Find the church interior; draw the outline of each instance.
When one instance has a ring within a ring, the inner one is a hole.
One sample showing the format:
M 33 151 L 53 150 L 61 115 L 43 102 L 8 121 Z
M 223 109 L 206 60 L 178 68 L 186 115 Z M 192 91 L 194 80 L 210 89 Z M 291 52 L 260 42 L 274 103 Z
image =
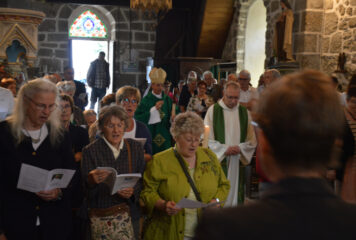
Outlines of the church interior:
M 163 240 L 176 239 L 184 240 L 251 239 L 356 239 L 354 221 L 356 207 L 356 0 L 0 0 L 0 240 L 127 239 Z
M 243 69 L 248 69 L 252 75 L 251 85 L 257 86 L 259 76 L 268 68 L 277 68 L 285 72 L 295 69 L 315 69 L 330 74 L 338 75 L 340 85 L 344 90 L 348 80 L 356 68 L 356 47 L 355 43 L 356 33 L 356 2 L 352 0 L 290 0 L 293 11 L 294 19 L 292 30 L 292 52 L 295 60 L 294 64 L 277 65 L 273 48 L 274 27 L 281 10 L 278 0 L 222 0 L 138 1 L 136 6 L 130 7 L 130 0 L 105 0 L 99 1 L 81 0 L 4 0 L 0 2 L 1 16 L 0 62 L 7 62 L 14 73 L 19 72 L 21 68 L 26 68 L 26 73 L 31 78 L 53 73 L 63 73 L 64 67 L 80 65 L 88 56 L 83 53 L 75 53 L 76 47 L 75 40 L 98 41 L 102 43 L 111 67 L 112 79 L 112 92 L 124 85 L 132 85 L 141 89 L 147 87 L 147 66 L 162 66 L 168 73 L 167 79 L 174 84 L 185 77 L 188 71 L 195 70 L 200 74 L 210 68 L 221 69 L 222 79 L 226 72 L 238 72 Z M 78 32 L 71 32 L 75 20 L 88 10 L 97 17 L 106 30 L 105 34 L 99 37 L 87 35 L 82 38 Z M 6 52 L 15 39 L 20 46 L 16 51 L 24 53 L 20 56 L 9 57 Z M 338 61 L 340 54 L 344 57 L 342 62 Z M 144 5 L 152 1 L 152 6 Z M 83 68 L 88 69 L 88 62 Z

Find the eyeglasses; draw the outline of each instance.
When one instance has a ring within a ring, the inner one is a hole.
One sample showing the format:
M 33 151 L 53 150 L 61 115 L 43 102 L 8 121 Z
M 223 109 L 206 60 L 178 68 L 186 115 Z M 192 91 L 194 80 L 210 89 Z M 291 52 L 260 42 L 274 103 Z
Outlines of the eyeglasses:
M 122 100 L 124 104 L 129 104 L 129 103 L 133 104 L 133 105 L 138 103 L 139 102 L 135 99 L 129 100 L 131 99 L 126 98 Z
M 54 111 L 57 107 L 57 104 L 55 103 L 50 105 L 42 104 L 38 103 L 31 99 L 32 98 L 27 97 L 35 106 L 36 109 L 40 111 L 43 111 L 47 109 L 48 108 L 50 112 Z
M 64 104 L 66 105 L 60 105 L 60 109 L 63 111 L 64 110 L 70 109 L 72 107 L 68 104 Z
M 225 95 L 228 100 L 239 100 L 239 96 L 235 96 L 237 97 L 233 96 L 229 96 Z
M 184 138 L 186 142 L 191 143 L 200 143 L 201 141 L 200 137 L 196 137 L 198 138 Z
M 115 124 L 109 123 L 104 126 L 109 129 L 114 129 L 115 127 L 115 126 L 119 128 L 120 129 L 122 129 L 126 126 L 122 123 Z
M 240 80 L 244 81 L 248 81 L 250 79 L 246 78 L 238 78 L 239 82 Z

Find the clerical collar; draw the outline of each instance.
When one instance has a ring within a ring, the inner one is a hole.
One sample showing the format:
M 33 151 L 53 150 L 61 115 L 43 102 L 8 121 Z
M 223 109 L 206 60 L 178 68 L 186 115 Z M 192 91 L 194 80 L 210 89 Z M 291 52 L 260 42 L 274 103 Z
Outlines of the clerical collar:
M 223 99 L 220 99 L 218 102 L 218 103 L 222 108 L 226 110 L 233 111 L 239 107 L 239 101 L 237 104 L 234 108 L 231 108 L 227 107 L 223 101 Z
M 161 99 L 162 97 L 162 92 L 159 94 L 155 94 L 152 90 L 152 94 L 156 97 Z

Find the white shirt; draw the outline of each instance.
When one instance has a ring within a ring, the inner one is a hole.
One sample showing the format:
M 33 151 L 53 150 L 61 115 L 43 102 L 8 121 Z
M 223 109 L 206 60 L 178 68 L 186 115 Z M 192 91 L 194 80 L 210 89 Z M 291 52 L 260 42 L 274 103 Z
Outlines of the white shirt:
M 119 155 L 121 150 L 123 147 L 124 142 L 122 139 L 120 143 L 119 149 L 118 149 L 108 142 L 108 141 L 103 135 L 103 138 L 104 140 L 112 151 L 115 159 L 117 159 Z
M 131 139 L 135 138 L 136 132 L 136 122 L 137 121 L 133 120 L 133 129 L 131 131 L 127 132 L 124 133 L 124 137 L 122 138 L 133 138 Z
M 5 119 L 6 117 L 12 113 L 14 106 L 14 98 L 12 93 L 7 89 L 0 87 L 0 121 L 6 120 Z
M 258 96 L 258 91 L 254 88 L 250 86 L 248 89 L 249 90 L 243 91 L 245 90 L 240 89 L 240 95 L 239 102 L 246 103 L 247 103 L 252 99 L 258 99 L 259 95 Z
M 40 141 L 38 143 L 34 143 L 32 140 L 32 145 L 34 149 L 34 150 L 38 150 L 37 149 L 41 144 L 47 136 L 48 134 L 48 129 L 46 124 L 43 124 L 41 128 L 37 130 L 30 131 L 28 130 L 22 129 L 22 131 L 26 137 L 27 136 L 30 137 L 34 139 L 38 139 L 39 137 Z

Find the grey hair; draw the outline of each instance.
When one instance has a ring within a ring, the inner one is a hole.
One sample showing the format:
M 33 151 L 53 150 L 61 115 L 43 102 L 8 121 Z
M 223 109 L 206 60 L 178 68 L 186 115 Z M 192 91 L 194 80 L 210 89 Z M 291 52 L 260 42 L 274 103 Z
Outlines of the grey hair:
M 240 89 L 240 84 L 238 82 L 232 81 L 228 81 L 224 86 L 224 90 L 225 92 L 227 88 L 231 86 L 236 89 Z
M 122 100 L 131 96 L 135 96 L 138 103 L 139 103 L 141 99 L 141 95 L 139 89 L 135 87 L 129 86 L 124 86 L 120 88 L 119 88 L 116 93 L 115 98 L 116 100 L 116 104 L 120 104 Z
M 69 92 L 73 92 L 73 96 L 76 90 L 76 87 L 74 82 L 72 81 L 61 81 L 56 84 L 58 85 L 56 85 L 60 93 L 67 94 Z
M 22 131 L 23 125 L 26 118 L 26 113 L 28 106 L 29 101 L 24 98 L 32 99 L 36 94 L 43 93 L 51 93 L 55 94 L 56 98 L 55 104 L 59 105 L 59 97 L 58 91 L 55 84 L 45 79 L 39 78 L 28 82 L 21 88 L 17 96 L 17 101 L 14 110 L 13 114 L 7 118 L 8 122 L 10 123 L 12 134 L 15 138 L 18 145 L 25 137 Z M 53 146 L 61 140 L 63 136 L 64 131 L 61 124 L 60 119 L 60 111 L 57 107 L 50 115 L 48 121 L 50 129 L 49 133 L 50 135 L 50 141 Z
M 189 78 L 193 78 L 197 79 L 197 77 L 198 77 L 196 72 L 194 71 L 189 71 L 187 77 L 187 81 Z
M 214 79 L 214 76 L 212 72 L 210 71 L 205 71 L 202 75 L 202 79 L 204 80 L 206 75 L 211 74 L 211 75 Z
M 115 105 L 109 105 L 111 106 L 106 106 L 101 109 L 99 114 L 98 123 L 98 127 L 102 133 L 103 131 L 104 125 L 108 122 L 111 117 L 116 117 L 125 123 L 125 130 L 126 130 L 129 124 L 129 117 L 126 112 L 121 106 Z
M 249 71 L 244 69 L 245 70 L 241 70 L 239 73 L 239 76 L 242 75 L 246 76 L 248 79 L 251 79 L 251 75 Z
M 172 125 L 170 129 L 170 131 L 173 137 L 176 138 L 181 135 L 185 133 L 190 133 L 194 135 L 198 135 L 200 136 L 204 131 L 204 123 L 201 117 L 197 114 L 193 112 L 190 111 L 186 111 L 188 112 L 181 113 L 176 116 Z
M 281 76 L 280 72 L 276 69 L 268 69 L 270 70 L 266 70 L 266 72 L 271 72 L 272 74 L 272 76 L 274 80 L 279 80 L 277 79 L 281 78 Z

